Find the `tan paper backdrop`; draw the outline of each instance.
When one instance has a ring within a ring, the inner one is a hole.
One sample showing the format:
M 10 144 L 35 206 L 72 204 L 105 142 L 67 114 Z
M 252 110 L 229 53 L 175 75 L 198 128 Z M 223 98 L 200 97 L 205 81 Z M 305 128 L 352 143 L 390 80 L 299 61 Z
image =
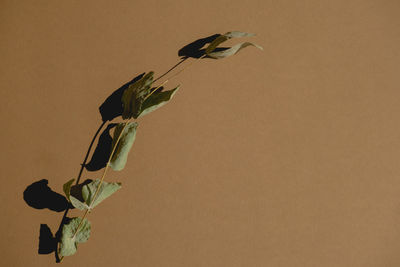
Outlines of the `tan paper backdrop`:
M 140 120 L 136 141 L 124 171 L 108 173 L 108 181 L 122 181 L 122 189 L 98 207 L 89 217 L 92 224 L 92 234 L 88 242 L 80 245 L 76 255 L 66 258 L 60 266 L 241 266 L 245 267 L 262 266 L 400 266 L 400 98 L 399 83 L 400 5 L 398 1 L 372 0 L 352 1 L 190 1 L 186 0 L 164 1 L 0 1 L 1 170 L 0 266 L 56 266 L 54 254 L 38 255 L 39 224 L 47 224 L 54 234 L 64 212 L 32 208 L 23 200 L 23 191 L 33 183 L 47 178 L 50 189 L 62 195 L 62 185 L 68 180 L 76 177 L 90 141 L 101 121 L 97 108 L 113 91 L 140 73 L 153 70 L 160 75 L 179 61 L 177 50 L 196 39 L 232 30 L 255 32 L 257 36 L 250 39 L 264 47 L 264 52 L 248 47 L 233 57 L 219 61 L 208 59 L 201 60 L 168 84 L 168 88 L 181 84 L 181 89 L 170 104 Z M 101 172 L 84 173 L 83 178 L 97 178 Z M 82 213 L 74 211 L 69 215 L 76 216 Z

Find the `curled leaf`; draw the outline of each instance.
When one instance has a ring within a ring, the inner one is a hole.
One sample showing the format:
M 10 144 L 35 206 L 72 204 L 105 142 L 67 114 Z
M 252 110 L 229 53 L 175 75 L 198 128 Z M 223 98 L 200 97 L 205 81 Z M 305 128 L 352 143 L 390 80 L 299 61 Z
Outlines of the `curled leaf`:
M 67 198 L 71 203 L 74 207 L 80 210 L 84 210 L 89 209 L 89 206 L 85 203 L 81 201 L 75 196 L 71 195 L 71 191 L 72 185 L 75 180 L 76 179 L 72 179 L 63 185 L 63 190 Z
M 75 208 L 82 210 L 91 210 L 101 202 L 110 196 L 119 189 L 121 188 L 121 183 L 110 183 L 103 181 L 96 196 L 96 199 L 94 200 L 96 190 L 100 182 L 99 178 L 93 181 L 80 187 L 79 192 L 74 193 L 79 193 L 80 197 L 76 196 L 71 195 L 71 186 L 74 180 L 73 179 L 64 184 L 64 191 L 67 197 Z M 78 198 L 82 198 L 82 201 L 78 199 Z
M 124 168 L 127 161 L 128 154 L 135 140 L 136 135 L 136 131 L 138 124 L 135 122 L 129 122 L 125 128 L 125 123 L 119 123 L 116 127 L 114 131 L 113 142 L 112 147 L 114 148 L 116 144 L 115 151 L 109 164 L 112 169 L 116 171 L 122 170 Z M 122 136 L 119 138 L 120 134 Z
M 86 205 L 90 208 L 88 209 L 91 210 L 105 199 L 112 195 L 114 193 L 121 188 L 121 183 L 110 183 L 103 181 L 96 196 L 95 197 L 96 191 L 100 183 L 100 179 L 97 179 L 84 186 L 83 187 L 82 191 L 82 195 Z
M 180 86 L 177 86 L 176 88 L 166 91 L 156 92 L 154 93 L 144 101 L 140 115 L 137 117 L 141 117 L 161 107 L 167 103 L 168 103 L 171 98 L 173 97 Z
M 75 180 L 76 179 L 72 179 L 70 180 L 66 183 L 63 186 L 63 190 L 66 195 L 67 199 L 70 200 L 70 193 L 72 185 Z
M 122 102 L 123 110 L 122 115 L 123 119 L 137 118 L 140 114 L 141 108 L 146 96 L 150 93 L 152 82 L 153 84 L 153 78 L 154 72 L 149 72 L 137 81 L 129 85 L 127 89 L 123 93 L 121 101 Z
M 84 219 L 81 225 L 81 218 L 74 217 L 76 218 L 71 219 L 69 223 L 64 225 L 62 229 L 62 234 L 60 240 L 60 247 L 59 256 L 69 256 L 75 254 L 77 247 L 77 243 L 83 243 L 87 241 L 90 235 L 91 226 L 90 222 L 86 219 Z M 79 230 L 77 233 L 78 227 L 79 225 Z
M 220 44 L 228 40 L 233 38 L 248 37 L 254 36 L 256 34 L 242 32 L 238 31 L 231 31 L 233 32 L 228 32 L 218 37 L 212 42 L 210 44 L 206 49 L 205 53 L 210 57 L 218 59 L 220 58 L 224 58 L 235 54 L 241 49 L 250 45 L 254 46 L 262 50 L 264 49 L 260 46 L 256 44 L 247 42 L 238 44 L 225 50 L 213 52 Z
M 236 31 L 231 31 L 233 32 L 228 32 L 224 34 L 219 36 L 211 42 L 209 46 L 206 49 L 206 54 L 210 53 L 216 49 L 218 45 L 232 38 L 249 37 L 253 36 L 256 34 L 242 32 Z

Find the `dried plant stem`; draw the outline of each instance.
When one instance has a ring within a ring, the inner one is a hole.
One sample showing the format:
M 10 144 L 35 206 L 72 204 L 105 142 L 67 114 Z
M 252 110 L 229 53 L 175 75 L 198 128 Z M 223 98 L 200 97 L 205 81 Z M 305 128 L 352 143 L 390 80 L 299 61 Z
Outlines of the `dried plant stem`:
M 161 87 L 167 83 L 173 78 L 180 74 L 181 73 L 185 70 L 187 69 L 195 63 L 199 61 L 198 60 L 205 57 L 207 55 L 203 55 L 190 63 L 185 67 L 173 75 L 171 76 L 161 84 L 154 89 L 146 96 L 144 100 L 145 100 L 149 97 L 156 91 Z M 162 77 L 168 73 L 177 66 L 185 60 L 187 59 L 184 59 L 163 75 L 156 79 L 155 81 Z
M 187 66 L 183 68 L 179 71 L 173 75 L 168 78 L 167 81 L 170 80 L 175 77 L 181 73 L 185 70 L 187 69 L 195 63 L 199 62 L 199 60 L 207 56 L 206 54 L 202 55 L 201 57 L 197 58 L 193 61 L 191 63 L 187 64 Z
M 177 67 L 189 58 L 184 58 L 176 64 L 166 72 L 154 80 L 153 82 L 155 82 L 162 78 Z

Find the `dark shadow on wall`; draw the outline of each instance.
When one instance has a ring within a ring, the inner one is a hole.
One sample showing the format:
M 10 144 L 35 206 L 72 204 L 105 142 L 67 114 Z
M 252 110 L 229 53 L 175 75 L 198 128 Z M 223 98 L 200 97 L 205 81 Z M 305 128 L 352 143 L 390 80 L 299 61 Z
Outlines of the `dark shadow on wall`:
M 121 100 L 123 93 L 129 86 L 137 81 L 142 78 L 145 73 L 142 73 L 134 78 L 130 81 L 126 83 L 116 90 L 108 97 L 106 99 L 100 106 L 99 109 L 102 119 L 103 122 L 108 121 L 110 121 L 117 117 L 121 116 L 123 111 L 123 108 Z
M 64 196 L 53 191 L 51 189 L 48 185 L 48 180 L 44 179 L 33 183 L 26 188 L 23 194 L 23 198 L 28 205 L 36 209 L 48 209 L 53 211 L 60 212 L 65 210 L 69 207 L 69 203 Z
M 39 243 L 38 254 L 49 254 L 55 251 L 57 247 L 57 242 L 50 229 L 47 224 L 41 224 L 40 227 L 39 239 Z
M 117 124 L 112 123 L 107 126 L 107 127 L 102 133 L 98 139 L 98 143 L 93 154 L 91 159 L 89 163 L 85 165 L 86 169 L 89 171 L 96 171 L 106 167 L 106 165 L 110 155 L 112 147 L 112 141 L 113 139 L 110 134 L 110 130 L 116 126 Z
M 188 44 L 181 48 L 178 52 L 178 56 L 182 57 L 183 58 L 199 58 L 205 55 L 205 49 L 201 49 L 207 44 L 210 43 L 220 36 L 220 34 L 215 34 L 213 35 L 199 39 Z

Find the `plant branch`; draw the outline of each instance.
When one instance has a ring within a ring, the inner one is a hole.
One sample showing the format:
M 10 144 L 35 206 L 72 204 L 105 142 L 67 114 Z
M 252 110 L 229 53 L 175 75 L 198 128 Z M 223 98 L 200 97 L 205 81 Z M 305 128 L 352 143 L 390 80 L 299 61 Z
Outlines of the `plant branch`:
M 125 130 L 131 119 L 125 121 L 125 125 L 119 135 L 111 152 L 107 163 L 104 169 L 103 173 L 92 200 L 89 205 L 89 208 L 92 206 L 99 192 L 106 175 L 111 162 L 113 156 L 115 152 L 119 142 Z M 179 71 L 171 76 L 166 80 L 150 92 L 144 99 L 144 100 L 148 99 L 151 95 L 161 87 L 170 81 L 170 80 L 178 75 L 198 61 L 198 60 L 203 58 L 207 55 L 203 55 L 192 62 L 184 68 Z M 106 121 L 104 121 L 99 128 L 91 142 L 83 163 L 80 170 L 77 180 L 75 184 L 78 184 L 82 174 L 91 149 L 95 139 L 99 133 L 102 127 L 105 125 Z M 84 220 L 90 211 L 90 209 L 87 209 L 86 210 L 82 217 L 80 222 L 75 231 L 72 238 L 75 238 L 80 229 L 82 225 Z M 164 74 L 157 78 L 155 81 L 163 77 L 187 59 L 183 59 Z M 64 220 L 65 219 L 69 209 L 67 209 L 63 217 L 63 220 L 60 226 L 61 229 Z M 60 257 L 60 262 L 63 260 L 64 256 Z

